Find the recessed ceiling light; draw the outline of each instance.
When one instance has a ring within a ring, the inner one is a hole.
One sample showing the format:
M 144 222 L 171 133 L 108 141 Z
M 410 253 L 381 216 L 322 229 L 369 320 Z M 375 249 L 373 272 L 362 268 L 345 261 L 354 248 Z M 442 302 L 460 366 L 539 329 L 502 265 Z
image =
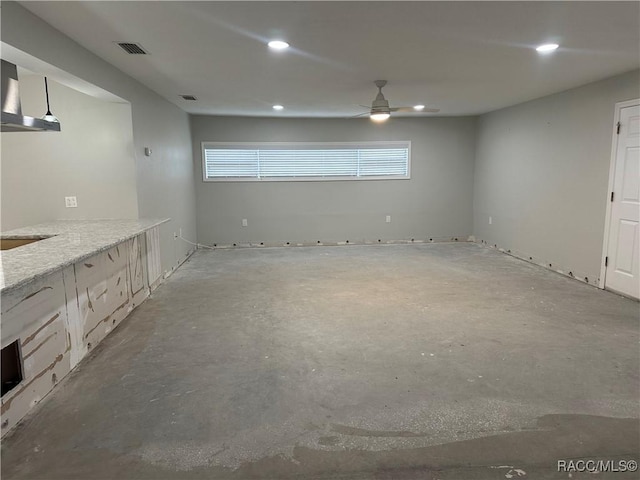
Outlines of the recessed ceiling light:
M 415 105 L 413 108 L 418 111 L 424 110 L 425 106 L 426 105 Z
M 284 109 L 284 106 L 280 105 L 273 105 L 272 109 L 279 111 Z
M 552 43 L 550 44 L 544 44 L 537 47 L 536 46 L 536 50 L 540 53 L 548 53 L 553 51 L 557 49 L 560 45 Z
M 283 50 L 289 47 L 290 46 L 287 42 L 280 40 L 273 40 L 268 42 L 268 46 L 272 49 L 277 50 Z

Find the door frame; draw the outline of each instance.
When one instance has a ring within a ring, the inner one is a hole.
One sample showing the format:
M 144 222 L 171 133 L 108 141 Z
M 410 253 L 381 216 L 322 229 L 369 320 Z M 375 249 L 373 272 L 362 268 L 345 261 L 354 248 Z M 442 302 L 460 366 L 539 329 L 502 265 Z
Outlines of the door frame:
M 640 98 L 615 103 L 615 112 L 612 133 L 612 143 L 609 173 L 609 177 L 606 200 L 607 203 L 606 210 L 603 247 L 601 259 L 601 269 L 598 284 L 598 288 L 605 289 L 606 281 L 606 273 L 605 260 L 608 252 L 612 205 L 610 197 L 614 187 L 615 171 L 617 156 L 618 137 L 616 125 L 620 120 L 622 109 L 633 106 L 640 105 Z

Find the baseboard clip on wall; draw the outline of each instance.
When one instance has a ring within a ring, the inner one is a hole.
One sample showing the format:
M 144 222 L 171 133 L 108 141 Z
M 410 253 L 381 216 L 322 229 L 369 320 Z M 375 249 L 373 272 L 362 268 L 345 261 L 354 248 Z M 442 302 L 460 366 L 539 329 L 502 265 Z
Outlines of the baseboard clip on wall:
M 501 247 L 496 244 L 492 244 L 482 239 L 474 239 L 475 243 L 484 247 L 496 250 L 523 261 L 542 267 L 546 269 L 597 288 L 599 288 L 600 281 L 599 277 L 589 277 L 588 274 L 571 269 L 566 268 L 521 252 Z
M 189 243 L 198 247 L 215 250 L 220 249 L 247 248 L 297 247 L 328 246 L 372 245 L 405 245 L 416 244 L 457 242 L 461 243 L 472 242 L 472 237 L 461 235 L 459 236 L 446 236 L 434 237 L 385 240 L 381 239 L 369 240 L 364 240 L 360 239 L 354 240 L 348 239 L 336 241 L 317 240 L 313 241 L 294 241 L 272 242 L 239 242 L 228 244 L 214 243 L 211 245 L 206 245 L 183 239 Z

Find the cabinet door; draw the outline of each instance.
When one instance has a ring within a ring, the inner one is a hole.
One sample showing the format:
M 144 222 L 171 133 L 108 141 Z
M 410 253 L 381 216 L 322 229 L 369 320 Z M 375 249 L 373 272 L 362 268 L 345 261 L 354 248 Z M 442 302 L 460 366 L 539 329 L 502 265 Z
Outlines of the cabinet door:
M 145 235 L 140 235 L 131 239 L 126 243 L 128 251 L 128 264 L 130 295 L 132 302 L 131 308 L 134 308 L 142 302 L 148 295 L 145 259 Z
M 2 349 L 13 344 L 12 351 L 20 371 L 17 378 L 21 380 L 2 396 L 1 416 L 3 434 L 12 427 L 35 405 L 70 371 L 70 339 L 65 326 L 66 315 L 65 300 L 65 291 L 62 272 L 58 272 L 32 282 L 19 289 L 2 293 Z
M 146 251 L 148 278 L 149 286 L 151 290 L 155 289 L 160 283 L 162 271 L 160 253 L 160 237 L 159 226 L 146 231 Z
M 82 334 L 82 342 L 80 358 L 90 349 L 103 339 L 111 330 L 125 318 L 130 310 L 130 299 L 127 286 L 127 248 L 122 244 L 75 264 L 75 278 L 78 297 L 79 318 Z

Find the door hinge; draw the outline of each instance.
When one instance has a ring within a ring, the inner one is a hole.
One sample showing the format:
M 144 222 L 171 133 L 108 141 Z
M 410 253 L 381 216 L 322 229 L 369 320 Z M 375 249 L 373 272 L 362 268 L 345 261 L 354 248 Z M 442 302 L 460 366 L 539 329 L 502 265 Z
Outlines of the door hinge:
M 616 127 L 616 134 L 620 134 L 621 123 L 619 122 L 617 122 Z
M 612 190 L 610 200 L 612 203 L 614 200 L 614 193 Z
M 606 268 L 608 265 L 608 256 L 605 257 L 605 261 L 604 264 Z

